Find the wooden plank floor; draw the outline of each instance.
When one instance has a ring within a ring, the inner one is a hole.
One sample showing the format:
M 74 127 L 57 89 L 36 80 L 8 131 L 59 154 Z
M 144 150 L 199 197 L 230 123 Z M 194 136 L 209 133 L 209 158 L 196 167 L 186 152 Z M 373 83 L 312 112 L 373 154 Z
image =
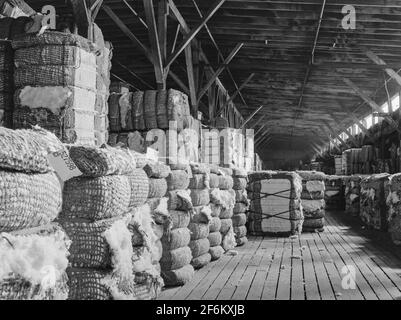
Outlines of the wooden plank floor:
M 343 212 L 327 212 L 325 232 L 319 233 L 304 233 L 298 238 L 249 237 L 249 241 L 245 246 L 236 248 L 238 255 L 227 255 L 196 272 L 194 278 L 183 287 L 169 288 L 163 291 L 159 298 L 161 300 L 199 300 L 203 299 L 216 300 L 359 300 L 378 300 L 401 299 L 401 248 L 391 244 L 387 234 L 380 234 L 367 230 L 361 226 L 357 220 L 347 217 Z M 343 284 L 348 266 L 355 270 L 355 288 L 344 288 Z

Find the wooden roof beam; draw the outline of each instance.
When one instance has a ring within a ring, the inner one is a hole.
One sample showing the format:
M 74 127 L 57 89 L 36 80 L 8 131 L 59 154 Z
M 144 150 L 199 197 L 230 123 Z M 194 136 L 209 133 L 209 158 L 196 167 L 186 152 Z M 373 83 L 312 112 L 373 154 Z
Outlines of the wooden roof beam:
M 348 136 L 350 140 L 354 143 L 357 148 L 359 144 L 358 142 L 348 129 L 342 125 L 332 116 L 331 115 L 331 119 L 335 122 L 337 127 L 341 130 L 345 132 Z
M 353 91 L 369 105 L 378 112 L 382 113 L 381 107 L 375 103 L 372 99 L 361 90 L 350 80 L 346 78 L 343 78 L 344 83 L 346 83 L 349 87 L 353 89 Z M 401 131 L 398 127 L 398 124 L 392 119 L 390 115 L 387 115 L 383 118 L 399 133 L 401 133 Z
M 197 100 L 199 102 L 208 89 L 216 80 L 219 76 L 224 70 L 225 68 L 231 61 L 242 47 L 244 44 L 239 42 L 224 61 L 222 65 L 218 68 L 210 78 L 205 86 L 203 87 L 198 95 Z
M 349 145 L 337 134 L 327 121 L 323 120 L 323 122 L 328 129 L 329 129 L 333 136 L 337 138 L 345 147 L 349 147 Z
M 207 24 L 206 23 L 205 28 L 209 36 L 218 53 L 220 59 L 224 61 L 224 57 L 216 41 L 209 28 Z M 245 105 L 247 105 L 247 104 L 241 92 L 241 90 L 238 86 L 231 72 L 229 67 L 227 67 L 227 71 L 235 87 L 236 91 Z M 203 15 L 200 9 L 195 0 L 192 0 L 194 6 L 197 11 L 200 18 L 203 18 Z M 235 97 L 231 99 L 232 101 Z
M 143 3 L 145 11 L 146 19 L 149 30 L 148 34 L 151 46 L 151 52 L 155 73 L 156 81 L 158 89 L 165 89 L 166 84 L 163 63 L 162 51 L 161 50 L 159 38 L 159 32 L 162 29 L 163 25 L 159 26 L 159 31 L 156 25 L 156 21 L 153 3 L 153 0 L 143 0 Z
M 365 53 L 375 64 L 379 65 L 386 66 L 386 62 L 383 60 L 373 52 L 369 50 L 366 50 Z M 385 72 L 401 86 L 401 77 L 397 72 L 390 68 L 384 68 Z
M 173 54 L 168 57 L 166 63 L 166 67 L 170 66 L 176 59 L 185 48 L 185 47 L 191 43 L 191 42 L 200 31 L 218 10 L 226 0 L 217 0 L 212 6 L 206 15 L 203 19 L 198 25 L 198 26 L 191 30 L 184 39 L 183 43 L 177 48 Z
M 246 124 L 264 107 L 265 106 L 261 105 L 258 109 L 253 112 L 242 124 L 241 127 L 242 130 Z
M 151 50 L 140 41 L 131 31 L 125 24 L 112 10 L 109 6 L 103 4 L 102 8 L 105 12 L 116 24 L 123 32 L 133 43 L 137 48 L 141 49 L 141 50 L 152 64 L 154 64 L 154 61 Z

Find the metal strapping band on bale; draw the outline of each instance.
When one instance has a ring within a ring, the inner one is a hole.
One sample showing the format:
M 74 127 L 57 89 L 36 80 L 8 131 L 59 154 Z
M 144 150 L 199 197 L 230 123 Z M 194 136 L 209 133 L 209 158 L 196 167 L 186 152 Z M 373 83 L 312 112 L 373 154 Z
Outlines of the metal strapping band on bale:
M 275 193 L 271 193 L 257 192 L 261 195 L 264 195 L 262 196 L 253 198 L 250 200 L 258 200 L 269 197 L 269 196 L 273 196 L 285 199 L 291 199 L 291 198 L 284 196 L 278 194 L 286 192 L 291 191 L 291 189 L 288 189 L 286 190 L 279 191 Z M 249 192 L 254 193 L 256 192 L 252 191 L 246 190 Z
M 261 218 L 255 219 L 252 220 L 255 221 L 259 221 L 265 219 L 274 218 L 286 220 L 293 221 L 299 221 L 304 219 L 295 218 L 293 218 L 287 217 L 289 218 L 284 217 L 280 217 L 280 215 L 291 212 L 291 210 L 287 210 L 279 213 L 273 214 L 275 215 L 260 212 L 249 210 L 246 212 L 257 214 L 261 216 Z

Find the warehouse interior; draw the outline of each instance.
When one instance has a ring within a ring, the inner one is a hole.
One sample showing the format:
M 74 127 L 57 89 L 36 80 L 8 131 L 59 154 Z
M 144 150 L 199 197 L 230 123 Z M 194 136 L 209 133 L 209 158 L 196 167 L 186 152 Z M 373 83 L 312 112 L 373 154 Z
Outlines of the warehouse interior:
M 63 300 L 150 300 L 388 300 L 401 298 L 401 135 L 401 3 L 397 0 L 355 0 L 351 3 L 335 0 L 0 0 L 0 258 L 0 300 L 15 299 Z M 58 280 L 47 286 L 42 283 L 49 278 L 28 259 L 35 247 Z

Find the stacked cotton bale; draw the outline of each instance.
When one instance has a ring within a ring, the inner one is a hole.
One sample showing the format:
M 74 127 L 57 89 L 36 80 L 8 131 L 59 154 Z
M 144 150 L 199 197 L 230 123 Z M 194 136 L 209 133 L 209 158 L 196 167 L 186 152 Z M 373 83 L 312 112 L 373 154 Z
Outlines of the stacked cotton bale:
M 140 206 L 147 200 L 149 185 L 147 174 L 141 169 L 136 169 L 136 160 L 133 154 L 127 150 L 108 147 L 104 148 L 85 146 L 71 146 L 70 151 L 70 156 L 83 175 L 66 181 L 63 192 L 63 208 L 60 217 L 60 223 L 71 240 L 70 255 L 69 259 L 71 267 L 68 271 L 70 291 L 69 299 L 151 299 L 157 294 L 154 290 L 156 280 L 149 283 L 143 283 L 142 273 L 145 271 L 152 275 L 153 267 L 148 257 L 143 250 L 139 252 L 133 248 L 132 243 L 133 234 L 129 230 L 129 225 L 135 223 Z
M 0 300 L 38 300 L 67 299 L 68 291 L 66 269 L 68 265 L 68 254 L 69 242 L 64 232 L 53 221 L 58 217 L 62 203 L 62 194 L 61 185 L 48 159 L 48 153 L 63 150 L 63 144 L 52 134 L 43 130 L 12 130 L 0 127 Z
M 161 273 L 160 261 L 162 257 L 163 248 L 162 243 L 162 237 L 164 233 L 164 229 L 169 221 L 169 216 L 167 204 L 168 200 L 166 196 L 167 192 L 167 179 L 171 172 L 170 168 L 163 163 L 151 161 L 147 161 L 144 167 L 144 169 L 148 176 L 149 182 L 149 192 L 147 202 L 145 207 L 148 210 L 150 215 L 152 231 L 147 231 L 144 233 L 151 234 L 153 239 L 149 245 L 152 256 L 152 263 L 160 276 Z
M 183 285 L 193 278 L 194 272 L 194 267 L 190 264 L 192 259 L 192 253 L 189 245 L 191 238 L 190 230 L 188 228 L 190 221 L 191 213 L 193 209 L 190 193 L 188 189 L 190 176 L 188 166 L 177 164 L 175 165 L 170 165 L 171 171 L 167 178 L 168 192 L 168 211 L 170 219 L 170 223 L 165 229 L 162 240 L 163 248 L 163 255 L 160 262 L 162 275 L 166 286 L 172 286 Z
M 248 182 L 247 173 L 245 169 L 235 168 L 233 171 L 233 188 L 235 192 L 235 200 L 236 202 L 233 211 L 233 215 L 232 219 L 233 223 L 233 228 L 235 235 L 237 246 L 244 245 L 247 241 L 247 229 L 246 227 L 247 217 L 246 213 L 249 205 L 249 201 L 247 197 L 247 192 L 246 190 Z
M 293 235 L 302 233 L 302 227 L 304 218 L 303 214 L 301 201 L 302 185 L 302 179 L 297 173 L 291 172 L 258 171 L 248 175 L 249 181 L 247 189 L 250 202 L 248 221 L 249 233 L 254 235 L 277 234 L 286 235 L 291 234 Z
M 233 187 L 232 169 L 228 168 L 221 168 L 220 166 L 219 170 L 221 174 L 218 175 L 219 181 L 219 186 L 211 191 L 210 198 L 213 215 L 217 215 L 213 212 L 215 211 L 219 212 L 220 223 L 221 223 L 220 231 L 222 239 L 221 245 L 224 251 L 228 251 L 233 249 L 236 245 L 235 235 L 234 233 L 232 217 L 235 204 L 235 191 L 232 189 Z
M 385 192 L 387 208 L 387 213 L 386 218 L 388 226 L 388 231 L 394 244 L 401 245 L 401 200 L 401 173 L 388 176 L 385 182 Z
M 211 209 L 209 205 L 210 201 L 210 186 L 209 182 L 210 178 L 210 169 L 206 164 L 191 163 L 192 176 L 190 179 L 189 189 L 194 211 L 191 217 L 189 228 L 191 235 L 191 240 L 189 244 L 192 254 L 192 259 L 191 263 L 194 268 L 197 269 L 201 268 L 206 265 L 211 261 L 211 256 L 209 252 L 210 244 L 208 239 L 209 233 L 209 225 L 212 219 L 211 213 Z
M 58 32 L 45 32 L 39 35 L 33 34 L 22 35 L 14 39 L 12 45 L 15 50 L 15 65 L 14 82 L 16 90 L 14 97 L 15 104 L 13 118 L 14 128 L 25 128 L 36 124 L 56 134 L 63 142 L 93 145 L 95 141 L 94 130 L 94 120 L 96 96 L 96 57 L 93 51 L 91 43 L 86 39 L 77 35 Z
M 96 58 L 97 71 L 96 82 L 96 90 L 97 88 L 96 97 L 94 121 L 95 139 L 96 145 L 102 145 L 108 143 L 108 132 L 109 128 L 108 111 L 108 101 L 110 93 L 110 77 L 112 54 L 112 46 L 110 42 L 104 41 L 103 35 L 100 29 L 94 23 L 95 29 L 95 42 L 98 48 L 98 54 Z
M 386 206 L 386 202 L 384 190 L 384 185 L 390 175 L 386 173 L 381 174 L 376 174 L 366 177 L 362 178 L 360 185 L 360 211 L 359 215 L 363 223 L 365 223 L 368 227 L 379 230 L 386 231 L 387 229 Z
M 0 125 L 8 128 L 12 128 L 13 97 L 14 87 L 13 73 L 14 68 L 13 51 L 11 46 L 11 42 L 6 40 L 0 40 L 0 85 Z
M 345 196 L 345 212 L 353 216 L 359 216 L 360 208 L 360 184 L 362 177 L 361 175 L 352 175 L 354 176 L 350 176 L 344 177 L 344 178 L 343 182 L 345 186 L 344 192 Z
M 324 229 L 325 207 L 325 202 L 324 198 L 325 194 L 325 181 L 324 183 L 326 177 L 324 173 L 316 171 L 296 171 L 302 179 L 302 187 L 301 199 L 303 211 L 304 218 L 303 227 L 303 231 L 316 231 L 314 230 L 323 231 Z
M 332 210 L 339 209 L 343 209 L 344 205 L 343 182 L 343 177 L 334 175 L 330 175 L 332 176 L 326 176 L 325 183 L 325 197 L 326 209 L 330 209 Z
M 220 196 L 219 182 L 220 178 L 218 177 L 222 175 L 221 169 L 220 171 L 217 165 L 210 165 L 210 176 L 209 180 L 210 192 L 210 201 L 211 217 L 212 215 L 211 221 L 209 225 L 209 233 L 208 238 L 210 247 L 209 252 L 211 256 L 212 261 L 219 259 L 223 255 L 224 251 L 221 245 L 222 243 L 222 234 L 220 233 L 221 225 L 220 214 L 222 209 L 219 203 L 215 203 L 215 198 Z

